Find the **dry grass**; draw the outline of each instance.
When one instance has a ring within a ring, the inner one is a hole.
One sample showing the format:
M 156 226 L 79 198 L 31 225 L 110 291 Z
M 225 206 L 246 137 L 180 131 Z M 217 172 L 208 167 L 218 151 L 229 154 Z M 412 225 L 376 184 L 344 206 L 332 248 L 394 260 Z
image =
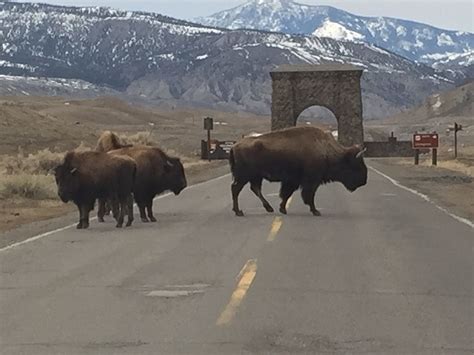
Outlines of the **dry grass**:
M 123 134 L 119 135 L 119 139 L 125 144 L 139 145 L 150 146 L 154 146 L 159 144 L 155 141 L 152 136 L 152 131 L 148 131 L 150 132 L 138 132 L 134 134 L 130 135 Z
M 26 174 L 37 175 L 46 175 L 56 166 L 60 163 L 65 154 L 57 152 L 52 152 L 48 149 L 41 150 L 36 153 L 26 155 L 20 148 L 18 152 L 15 156 L 8 156 L 3 159 L 3 165 L 6 175 Z
M 45 200 L 54 199 L 56 196 L 54 179 L 52 176 L 38 175 L 34 175 L 23 173 L 24 174 L 6 175 L 0 176 L 0 197 L 3 199 L 24 198 L 34 200 Z
M 0 198 L 3 200 L 19 198 L 34 200 L 45 200 L 56 199 L 56 187 L 54 179 L 52 175 L 52 170 L 61 163 L 65 154 L 64 152 L 53 152 L 48 149 L 44 149 L 40 150 L 35 153 L 25 154 L 22 149 L 19 149 L 17 154 L 12 156 L 4 156 L 0 161 L 0 166 L 4 172 L 0 172 Z M 82 151 L 90 150 L 90 148 L 82 143 L 75 150 Z
M 438 159 L 437 167 L 446 169 L 462 173 L 469 176 L 474 177 L 474 166 L 469 162 L 464 161 L 460 160 L 448 159 L 446 160 Z M 413 158 L 394 158 L 390 160 L 396 164 L 404 166 L 414 166 L 414 162 Z M 420 159 L 419 165 L 421 166 L 432 167 L 431 155 L 422 155 Z

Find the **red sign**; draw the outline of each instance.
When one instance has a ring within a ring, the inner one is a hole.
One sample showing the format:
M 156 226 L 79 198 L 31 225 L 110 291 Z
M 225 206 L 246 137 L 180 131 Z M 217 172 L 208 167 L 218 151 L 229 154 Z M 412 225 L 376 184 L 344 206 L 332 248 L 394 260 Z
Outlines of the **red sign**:
M 412 144 L 414 149 L 425 148 L 438 148 L 439 146 L 439 137 L 437 133 L 432 133 L 430 134 L 414 134 L 413 136 L 413 140 Z

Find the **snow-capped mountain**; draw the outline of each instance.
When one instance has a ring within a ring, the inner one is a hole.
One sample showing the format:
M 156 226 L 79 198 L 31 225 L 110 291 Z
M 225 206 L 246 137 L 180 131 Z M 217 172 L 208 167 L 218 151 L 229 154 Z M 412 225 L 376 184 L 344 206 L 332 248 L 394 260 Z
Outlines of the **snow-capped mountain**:
M 220 108 L 268 113 L 271 99 L 271 82 L 269 71 L 282 64 L 351 63 L 364 70 L 362 86 L 365 113 L 366 117 L 381 117 L 419 103 L 430 94 L 453 87 L 453 83 L 442 74 L 429 67 L 414 62 L 371 44 L 363 42 L 348 42 L 312 36 L 295 36 L 279 33 L 243 30 L 234 31 L 203 26 L 151 13 L 122 11 L 105 8 L 84 8 L 22 3 L 0 2 L 0 75 L 76 79 L 104 86 L 149 100 L 197 104 Z
M 223 11 L 204 18 L 197 18 L 197 22 L 207 25 L 232 29 L 246 28 L 280 32 L 291 34 L 313 34 L 320 37 L 327 37 L 339 40 L 356 41 L 364 41 L 375 44 L 407 58 L 431 65 L 438 63 L 437 58 L 449 58 L 448 53 L 452 56 L 459 55 L 470 56 L 472 64 L 474 45 L 474 34 L 464 32 L 444 30 L 420 23 L 388 17 L 367 17 L 359 16 L 328 6 L 314 6 L 301 4 L 290 0 L 251 0 L 230 10 Z

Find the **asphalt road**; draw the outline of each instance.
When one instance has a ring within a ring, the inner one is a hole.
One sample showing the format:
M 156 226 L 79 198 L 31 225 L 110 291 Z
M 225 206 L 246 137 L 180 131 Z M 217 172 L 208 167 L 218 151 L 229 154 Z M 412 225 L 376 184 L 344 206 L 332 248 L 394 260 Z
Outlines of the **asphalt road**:
M 102 225 L 92 222 L 90 230 L 80 231 L 70 228 L 1 252 L 0 307 L 0 352 L 4 354 L 202 354 L 278 353 L 472 354 L 474 350 L 474 233 L 471 227 L 456 220 L 430 203 L 370 171 L 368 185 L 352 194 L 337 184 L 325 185 L 317 192 L 317 205 L 324 216 L 313 217 L 295 193 L 287 216 L 266 213 L 248 188 L 241 194 L 241 205 L 247 215 L 243 218 L 234 217 L 231 208 L 229 176 L 187 189 L 179 197 L 167 196 L 156 201 L 158 224 L 144 224 L 137 221 L 131 229 L 116 230 L 112 221 Z M 273 205 L 277 206 L 277 185 L 267 185 L 263 187 Z

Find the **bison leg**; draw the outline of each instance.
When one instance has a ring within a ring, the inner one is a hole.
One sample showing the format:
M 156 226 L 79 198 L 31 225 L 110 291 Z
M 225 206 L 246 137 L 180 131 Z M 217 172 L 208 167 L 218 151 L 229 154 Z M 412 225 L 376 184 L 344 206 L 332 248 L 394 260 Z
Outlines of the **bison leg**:
M 131 194 L 127 200 L 127 214 L 128 218 L 127 222 L 126 227 L 128 227 L 132 225 L 134 219 L 133 214 L 133 198 Z
M 122 228 L 125 216 L 125 211 L 127 211 L 128 207 L 128 203 L 126 199 L 124 200 L 120 200 L 119 203 L 119 215 L 118 215 L 116 227 L 118 228 Z
M 239 210 L 238 197 L 243 188 L 246 183 L 247 182 L 243 183 L 236 181 L 235 180 L 232 184 L 231 188 L 233 201 L 233 211 L 235 212 L 236 216 L 244 216 L 243 211 Z
M 148 217 L 151 222 L 155 222 L 157 221 L 153 214 L 153 200 L 151 200 L 147 202 L 146 207 Z
M 77 226 L 75 227 L 78 229 L 87 229 L 89 226 L 89 213 L 92 209 L 93 207 L 93 203 L 91 207 L 90 204 L 87 204 L 86 203 L 79 206 L 78 205 L 80 216 L 80 220 Z
M 111 214 L 111 209 L 110 202 L 106 201 L 105 202 L 104 208 L 105 208 L 104 214 L 108 216 Z
M 82 226 L 83 220 L 83 212 L 82 207 L 81 205 L 77 205 L 79 213 L 79 221 L 77 225 L 76 226 L 77 229 L 83 229 L 83 224 Z
M 98 221 L 101 223 L 105 222 L 104 221 L 104 217 L 106 213 L 106 201 L 103 199 L 99 199 L 98 204 L 98 215 L 97 213 Z
M 120 214 L 120 205 L 117 199 L 115 198 L 108 200 L 108 204 L 110 204 L 110 206 L 112 213 L 113 218 L 116 220 L 119 218 Z
M 281 213 L 286 215 L 287 213 L 287 204 L 289 199 L 296 190 L 298 189 L 299 185 L 298 183 L 285 181 L 286 182 L 282 182 L 280 190 L 280 199 L 281 197 L 280 209 L 279 209 Z
M 310 210 L 314 216 L 321 216 L 321 213 L 317 210 L 315 206 L 314 199 L 316 191 L 319 186 L 318 184 L 314 184 L 310 185 L 304 185 L 302 191 L 302 198 L 304 203 L 310 207 Z
M 145 208 L 146 206 L 144 202 L 139 202 L 141 203 L 137 203 L 137 204 L 139 208 L 140 217 L 142 221 L 142 222 L 147 223 L 149 222 L 148 217 L 147 218 Z
M 271 213 L 275 211 L 274 210 L 267 200 L 264 197 L 261 190 L 262 184 L 262 179 L 256 179 L 252 181 L 251 182 L 251 189 L 254 193 L 261 201 L 266 211 Z

